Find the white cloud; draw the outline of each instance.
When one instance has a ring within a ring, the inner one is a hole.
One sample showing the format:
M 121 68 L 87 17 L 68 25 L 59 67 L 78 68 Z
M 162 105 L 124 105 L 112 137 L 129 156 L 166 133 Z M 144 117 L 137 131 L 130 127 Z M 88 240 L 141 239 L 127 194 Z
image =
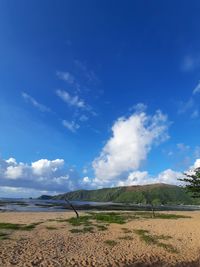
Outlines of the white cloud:
M 11 157 L 12 158 L 10 158 L 7 160 L 6 161 L 7 163 L 15 165 L 17 164 L 16 159 Z
M 30 103 L 35 107 L 38 109 L 42 112 L 49 112 L 51 111 L 50 108 L 49 108 L 35 100 L 33 97 L 24 92 L 22 92 L 22 96 L 25 100 L 26 101 Z
M 178 113 L 179 114 L 181 114 L 190 113 L 190 117 L 193 119 L 195 119 L 199 117 L 199 110 L 198 103 L 196 99 L 196 95 L 200 93 L 200 81 L 194 89 L 192 93 L 192 94 L 188 100 L 184 102 L 184 101 L 179 102 Z
M 70 190 L 74 190 L 77 183 L 79 177 L 73 168 L 67 168 L 65 163 L 63 159 L 47 160 L 49 159 L 41 159 L 30 164 L 25 163 L 21 162 L 18 163 L 14 158 L 7 159 L 9 160 L 0 159 L 0 187 L 19 188 L 43 191 L 45 190 L 47 191 L 66 192 Z
M 194 95 L 198 93 L 200 93 L 200 81 L 194 89 L 193 92 Z
M 70 84 L 74 84 L 75 83 L 75 79 L 73 75 L 68 72 L 62 72 L 58 71 L 56 74 L 58 78 L 65 81 Z
M 140 167 L 141 163 L 146 159 L 147 155 L 151 149 L 154 144 L 164 141 L 168 138 L 167 129 L 168 131 L 168 124 L 167 116 L 163 114 L 158 110 L 153 116 L 149 116 L 144 112 L 137 112 L 133 114 L 127 118 L 123 117 L 118 119 L 114 124 L 112 128 L 112 137 L 108 140 L 106 144 L 103 148 L 100 156 L 93 161 L 93 166 L 95 174 L 95 178 L 94 182 L 99 184 L 108 182 L 116 178 L 124 173 L 136 170 Z
M 132 111 L 139 112 L 137 113 L 145 112 L 147 108 L 147 106 L 143 103 L 137 103 L 137 104 L 132 106 L 129 110 Z
M 70 121 L 63 120 L 62 122 L 63 126 L 72 132 L 77 132 L 75 131 L 81 127 L 76 123 L 74 121 L 68 122 Z
M 125 180 L 119 180 L 117 185 L 120 186 L 143 185 L 148 184 L 161 183 L 170 184 L 174 184 L 176 185 L 181 183 L 181 182 L 177 180 L 183 176 L 181 172 L 174 171 L 170 169 L 167 169 L 163 171 L 156 176 L 152 176 L 146 171 L 136 171 L 129 173 L 128 178 Z
M 5 176 L 10 179 L 16 179 L 20 177 L 22 175 L 23 171 L 23 166 L 24 168 L 23 164 L 19 164 L 18 166 L 8 166 L 5 172 Z
M 84 122 L 88 120 L 89 119 L 88 116 L 87 116 L 83 114 L 83 115 L 80 116 L 79 120 L 82 122 Z
M 83 178 L 83 183 L 90 183 L 92 181 L 88 178 L 90 177 L 88 177 L 87 176 Z
M 70 106 L 73 106 L 79 108 L 85 108 L 86 106 L 85 102 L 83 102 L 85 101 L 81 99 L 77 96 L 79 95 L 71 96 L 67 91 L 63 90 L 58 90 L 60 89 L 56 90 L 56 92 L 57 96 L 58 96 L 65 102 Z
M 37 190 L 29 188 L 14 187 L 6 186 L 0 186 L 0 196 L 3 197 L 10 198 L 8 197 L 15 198 L 22 197 L 26 198 L 33 197 L 37 197 L 43 195 L 54 195 L 59 193 L 56 191 L 55 191 Z
M 36 161 L 31 164 L 32 169 L 34 174 L 39 175 L 37 176 L 43 175 L 47 175 L 53 173 L 55 173 L 59 168 L 63 167 L 64 163 L 64 161 L 63 159 L 49 160 L 45 159 L 41 159 L 37 161 Z
M 128 178 L 125 180 L 119 180 L 117 184 L 119 186 L 126 186 L 135 185 L 148 184 L 149 182 L 149 175 L 147 171 L 135 171 L 130 173 L 129 172 Z
M 167 169 L 165 170 L 158 175 L 154 180 L 157 184 L 157 182 L 159 183 L 176 184 L 180 184 L 180 181 L 177 180 L 183 176 L 184 175 L 180 172 L 174 171 L 171 169 Z
M 199 168 L 200 168 L 200 159 L 196 159 L 195 164 L 194 162 L 193 168 L 196 168 L 194 169 Z

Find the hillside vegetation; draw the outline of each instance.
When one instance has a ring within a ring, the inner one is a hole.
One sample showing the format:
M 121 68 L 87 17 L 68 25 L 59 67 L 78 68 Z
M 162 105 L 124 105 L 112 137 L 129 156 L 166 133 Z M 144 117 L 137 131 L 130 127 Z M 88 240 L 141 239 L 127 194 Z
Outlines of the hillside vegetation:
M 79 190 L 58 195 L 50 197 L 52 199 L 59 200 L 63 200 L 66 196 L 68 200 L 90 201 L 99 202 L 108 202 L 129 203 L 140 204 L 138 203 L 144 204 L 148 203 L 149 198 L 155 205 L 164 204 L 200 204 L 200 199 L 194 199 L 181 187 L 173 185 L 163 184 L 150 184 L 152 185 L 134 186 L 121 187 L 111 188 L 106 188 L 94 190 Z

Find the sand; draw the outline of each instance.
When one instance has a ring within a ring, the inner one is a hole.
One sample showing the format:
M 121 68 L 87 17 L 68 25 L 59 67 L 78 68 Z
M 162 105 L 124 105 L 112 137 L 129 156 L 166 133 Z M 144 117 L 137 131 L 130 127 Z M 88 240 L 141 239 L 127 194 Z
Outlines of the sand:
M 193 217 L 175 220 L 171 219 L 146 219 L 134 220 L 123 225 L 115 224 L 110 224 L 107 231 L 99 231 L 97 230 L 93 233 L 72 233 L 68 230 L 75 228 L 66 222 L 51 221 L 51 220 L 63 218 L 64 219 L 74 216 L 73 212 L 31 212 L 8 212 L 0 213 L 0 222 L 26 224 L 43 222 L 30 231 L 14 231 L 10 232 L 10 239 L 4 240 L 0 240 L 0 267 L 7 267 L 15 266 L 26 267 L 35 266 L 46 267 L 85 266 L 111 266 L 193 266 L 200 266 L 200 212 L 169 212 L 171 213 L 187 215 Z M 146 244 L 134 231 L 134 229 L 144 229 L 149 231 L 152 235 L 159 235 L 172 236 L 169 240 L 161 241 L 172 246 L 177 252 L 166 251 L 168 250 L 155 244 Z M 107 245 L 104 240 L 113 240 L 117 242 L 114 246 Z M 132 238 L 131 240 L 119 239 L 127 235 Z M 126 228 L 132 232 L 125 234 L 122 228 Z M 57 227 L 55 229 L 46 229 L 47 226 Z

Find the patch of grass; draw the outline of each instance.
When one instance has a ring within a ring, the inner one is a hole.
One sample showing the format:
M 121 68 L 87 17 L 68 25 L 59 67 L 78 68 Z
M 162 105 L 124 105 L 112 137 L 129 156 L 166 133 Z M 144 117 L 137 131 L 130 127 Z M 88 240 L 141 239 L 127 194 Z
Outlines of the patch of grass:
M 149 231 L 141 229 L 137 229 L 139 230 L 135 230 L 134 232 L 139 235 L 140 239 L 144 241 L 148 244 L 156 244 L 157 241 L 155 237 L 150 235 L 149 232 Z
M 73 233 L 82 233 L 82 229 L 74 228 L 75 229 L 71 229 L 70 232 Z
M 84 227 L 83 229 L 83 233 L 87 233 L 88 232 L 93 233 L 94 228 L 92 227 Z
M 118 244 L 117 243 L 117 242 L 113 240 L 105 240 L 104 243 L 112 247 L 113 247 Z
M 27 225 L 20 224 L 6 223 L 0 223 L 0 229 L 18 230 L 20 230 L 29 231 L 33 229 L 38 225 L 42 223 L 40 222 L 36 223 L 34 223 Z
M 167 244 L 159 242 L 158 241 L 157 245 L 163 248 L 169 252 L 172 253 L 178 253 L 178 250 L 171 245 L 172 244 Z
M 92 227 L 84 227 L 83 229 L 75 228 L 70 230 L 71 233 L 93 233 L 93 229 L 95 228 Z
M 108 228 L 104 225 L 95 225 L 99 231 L 106 231 Z
M 46 229 L 51 230 L 56 230 L 57 228 L 53 226 L 46 226 Z
M 155 218 L 164 219 L 176 219 L 187 218 L 191 218 L 191 216 L 180 215 L 172 214 L 157 213 L 156 214 Z
M 187 218 L 191 218 L 191 216 L 180 215 L 174 214 L 158 213 L 156 211 L 155 216 L 156 217 L 152 218 L 152 212 L 135 212 L 135 215 L 140 217 L 143 218 L 159 219 L 176 219 Z
M 91 225 L 91 222 L 89 221 L 91 218 L 91 216 L 87 215 L 85 216 L 80 216 L 79 218 L 75 218 L 73 217 L 69 219 L 65 220 L 66 221 L 70 223 L 71 225 L 75 226 L 79 226 L 83 225 L 87 226 Z
M 20 230 L 21 226 L 20 224 L 5 223 L 0 223 L 0 229 L 5 229 L 16 230 Z
M 124 217 L 119 213 L 112 212 L 110 213 L 91 213 L 92 218 L 98 221 L 100 221 L 105 222 L 111 224 L 109 223 L 124 224 L 126 222 Z
M 126 235 L 128 236 L 125 236 L 119 237 L 119 239 L 124 240 L 133 240 L 133 237 Z
M 147 230 L 142 229 L 141 229 L 134 230 L 134 232 L 139 235 L 140 239 L 144 241 L 148 244 L 153 244 L 163 248 L 169 252 L 174 253 L 178 253 L 178 250 L 171 245 L 172 244 L 167 244 L 159 241 L 162 240 L 168 240 L 172 238 L 171 236 L 159 235 L 150 235 L 149 231 Z
M 30 231 L 34 229 L 36 226 L 34 224 L 30 224 L 30 225 L 21 226 L 18 230 Z
M 4 240 L 9 239 L 9 234 L 7 233 L 0 232 L 0 240 Z

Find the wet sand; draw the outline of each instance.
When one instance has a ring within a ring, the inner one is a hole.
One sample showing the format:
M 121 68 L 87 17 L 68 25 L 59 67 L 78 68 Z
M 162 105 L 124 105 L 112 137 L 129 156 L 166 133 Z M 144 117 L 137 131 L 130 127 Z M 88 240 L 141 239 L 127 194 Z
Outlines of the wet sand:
M 15 231 L 6 230 L 9 234 L 9 239 L 4 240 L 0 240 L 0 267 L 10 267 L 14 266 L 23 267 L 37 266 L 41 267 L 94 266 L 110 267 L 121 266 L 193 266 L 200 267 L 200 212 L 195 211 L 193 212 L 167 212 L 169 213 L 192 216 L 191 218 L 171 219 L 147 219 L 133 220 L 122 225 L 118 224 L 110 224 L 105 232 L 96 230 L 94 233 L 71 233 L 70 229 L 75 228 L 67 222 L 52 221 L 69 218 L 75 215 L 73 212 L 17 212 L 6 212 L 0 213 L 0 222 L 25 224 L 40 223 L 30 231 L 13 230 Z M 174 251 L 169 251 L 163 246 L 144 242 L 134 230 L 140 229 L 148 230 L 151 235 L 156 236 L 171 236 L 166 240 L 162 240 L 162 243 L 169 245 L 174 248 Z M 112 240 L 116 242 L 113 246 L 105 243 L 106 240 Z M 123 228 L 127 228 L 129 233 L 125 233 Z M 125 236 L 129 236 L 129 240 L 124 239 Z M 47 227 L 54 228 L 56 229 L 47 229 Z M 81 211 L 81 216 L 85 213 Z M 5 232 L 5 230 L 0 230 L 0 232 Z

